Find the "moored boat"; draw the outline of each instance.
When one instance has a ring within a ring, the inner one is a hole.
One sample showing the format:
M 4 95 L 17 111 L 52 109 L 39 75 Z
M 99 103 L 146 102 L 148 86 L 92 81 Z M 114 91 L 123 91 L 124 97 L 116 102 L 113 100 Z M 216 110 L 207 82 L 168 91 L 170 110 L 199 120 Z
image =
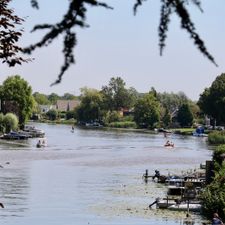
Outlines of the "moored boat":
M 14 140 L 22 140 L 27 139 L 30 137 L 24 134 L 21 134 L 17 132 L 13 131 L 10 132 L 1 136 L 1 139 Z
M 201 209 L 201 204 L 199 203 L 191 203 L 185 202 L 187 203 L 175 204 L 168 207 L 169 210 L 180 211 L 186 211 L 199 212 Z
M 25 126 L 24 130 L 23 131 L 25 134 L 30 135 L 33 137 L 43 137 L 45 136 L 45 132 L 43 130 L 35 128 L 34 126 Z

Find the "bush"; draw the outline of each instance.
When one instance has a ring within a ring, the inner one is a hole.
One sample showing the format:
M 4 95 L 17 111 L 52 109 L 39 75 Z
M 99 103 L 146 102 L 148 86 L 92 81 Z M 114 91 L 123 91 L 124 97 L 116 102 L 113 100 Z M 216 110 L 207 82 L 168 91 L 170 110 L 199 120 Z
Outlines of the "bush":
M 58 112 L 56 110 L 52 109 L 53 110 L 49 110 L 46 114 L 46 115 L 50 121 L 51 119 L 52 121 L 57 119 L 58 115 Z
M 214 149 L 213 155 L 214 167 L 217 167 L 215 168 L 218 172 L 219 170 L 222 165 L 224 161 L 223 157 L 222 156 L 224 153 L 225 155 L 225 144 L 221 145 L 219 145 L 216 149 L 215 151 Z
M 215 175 L 213 180 L 203 191 L 201 195 L 202 200 L 203 212 L 206 216 L 212 215 L 214 212 L 218 212 L 220 216 L 224 219 L 225 219 L 225 164 L 221 155 L 225 153 L 225 145 L 221 145 L 216 148 L 216 149 L 213 154 L 214 169 Z
M 76 118 L 75 117 L 75 111 L 69 111 L 67 112 L 66 113 L 66 117 L 65 115 L 66 119 L 67 120 Z
M 129 122 L 127 121 L 132 122 L 134 121 L 134 120 L 132 115 L 128 115 L 130 116 L 124 116 L 120 118 L 119 119 L 120 122 Z
M 119 121 L 121 117 L 119 113 L 117 111 L 113 111 L 111 112 L 107 112 L 103 119 L 104 124 L 109 124 L 113 122 L 117 122 Z
M 225 131 L 214 131 L 210 133 L 209 132 L 208 141 L 211 145 L 212 144 L 225 144 Z
M 127 121 L 123 122 L 113 122 L 109 124 L 109 127 L 118 128 L 136 128 L 136 123 L 131 121 Z
M 7 113 L 3 118 L 3 123 L 5 128 L 5 132 L 7 133 L 11 131 L 12 130 L 16 130 L 18 127 L 18 119 L 16 115 L 12 113 Z

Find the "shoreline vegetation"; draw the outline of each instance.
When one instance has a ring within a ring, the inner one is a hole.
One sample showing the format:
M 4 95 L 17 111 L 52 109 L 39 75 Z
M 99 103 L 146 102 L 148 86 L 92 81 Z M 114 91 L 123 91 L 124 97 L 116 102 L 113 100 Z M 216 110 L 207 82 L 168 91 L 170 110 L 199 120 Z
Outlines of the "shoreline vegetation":
M 139 128 L 132 122 L 114 122 L 107 125 L 102 126 L 101 129 L 115 129 L 128 131 L 132 131 L 150 133 L 154 133 L 159 132 L 163 133 L 164 131 L 170 133 L 178 134 L 183 135 L 192 135 L 195 130 L 195 128 L 175 128 L 167 129 L 161 128 L 157 129 Z M 74 125 L 80 127 L 84 127 L 85 129 L 85 125 L 78 125 L 74 119 L 66 120 L 53 120 L 55 121 L 47 120 L 42 120 L 44 119 L 35 121 L 31 120 L 31 121 L 36 122 L 53 124 L 57 124 Z M 206 134 L 210 133 L 210 131 L 206 130 L 205 132 Z

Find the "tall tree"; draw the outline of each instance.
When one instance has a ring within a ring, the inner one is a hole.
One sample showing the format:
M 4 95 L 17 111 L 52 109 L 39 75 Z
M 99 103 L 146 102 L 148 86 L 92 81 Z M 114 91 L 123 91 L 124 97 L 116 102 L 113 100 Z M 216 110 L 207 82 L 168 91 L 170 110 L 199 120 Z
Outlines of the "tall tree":
M 48 99 L 52 104 L 56 104 L 57 100 L 61 99 L 60 98 L 60 96 L 55 93 L 51 93 L 48 97 Z
M 191 111 L 190 106 L 187 104 L 183 104 L 179 109 L 177 115 L 177 120 L 182 127 L 191 126 L 193 122 L 193 115 Z
M 136 105 L 135 103 L 134 112 L 134 120 L 137 124 L 139 127 L 148 128 L 154 128 L 157 123 L 159 122 L 160 118 L 160 103 L 152 93 L 147 93 L 149 94 L 145 94 L 142 98 L 138 99 Z
M 40 105 L 49 105 L 50 104 L 50 100 L 49 102 L 47 95 L 39 93 L 40 92 L 35 92 L 33 95 L 34 98 L 36 102 Z
M 168 128 L 170 125 L 172 121 L 172 118 L 170 113 L 168 109 L 166 108 L 163 113 L 162 119 L 163 127 L 164 127 Z
M 224 73 L 219 76 L 217 76 L 210 87 L 205 89 L 203 93 L 201 94 L 199 99 L 198 104 L 201 110 L 206 114 L 217 121 L 218 124 L 225 124 L 225 73 Z
M 97 90 L 96 89 L 82 88 L 81 91 L 81 98 L 80 96 L 81 101 L 79 106 L 75 109 L 76 113 L 76 117 L 78 121 L 87 122 L 95 121 L 98 120 L 98 121 L 101 120 L 102 112 L 101 113 L 102 103 L 102 94 Z
M 165 93 L 158 93 L 158 98 L 162 106 L 168 110 L 171 115 L 171 116 L 175 115 L 175 114 L 181 105 L 187 103 L 189 101 L 186 95 L 182 92 L 175 93 L 171 92 L 172 93 L 163 92 Z
M 78 98 L 72 94 L 68 93 L 64 93 L 64 96 L 63 94 L 62 99 L 67 100 L 74 100 Z
M 120 109 L 121 108 L 129 108 L 131 105 L 133 97 L 133 93 L 135 93 L 130 91 L 125 87 L 126 84 L 121 77 L 118 77 L 114 78 L 114 77 L 110 79 L 108 86 L 103 86 L 101 91 L 103 95 L 103 98 L 106 109 L 110 110 L 111 111 L 116 110 L 116 111 Z
M 19 123 L 22 128 L 25 124 L 26 120 L 31 116 L 32 110 L 34 104 L 34 100 L 32 94 L 32 89 L 28 82 L 26 81 L 18 75 L 14 76 L 11 76 L 6 79 L 3 83 L 0 94 L 1 99 L 3 102 L 3 104 L 9 102 L 10 102 L 19 109 L 18 110 L 17 114 L 18 112 Z

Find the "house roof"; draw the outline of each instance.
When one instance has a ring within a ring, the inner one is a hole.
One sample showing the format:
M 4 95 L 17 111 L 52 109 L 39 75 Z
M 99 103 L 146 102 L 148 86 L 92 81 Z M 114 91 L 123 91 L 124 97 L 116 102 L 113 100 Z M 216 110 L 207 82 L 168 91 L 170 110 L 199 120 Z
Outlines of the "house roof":
M 56 105 L 56 109 L 59 111 L 69 111 L 75 109 L 80 103 L 80 101 L 78 100 L 57 100 Z

